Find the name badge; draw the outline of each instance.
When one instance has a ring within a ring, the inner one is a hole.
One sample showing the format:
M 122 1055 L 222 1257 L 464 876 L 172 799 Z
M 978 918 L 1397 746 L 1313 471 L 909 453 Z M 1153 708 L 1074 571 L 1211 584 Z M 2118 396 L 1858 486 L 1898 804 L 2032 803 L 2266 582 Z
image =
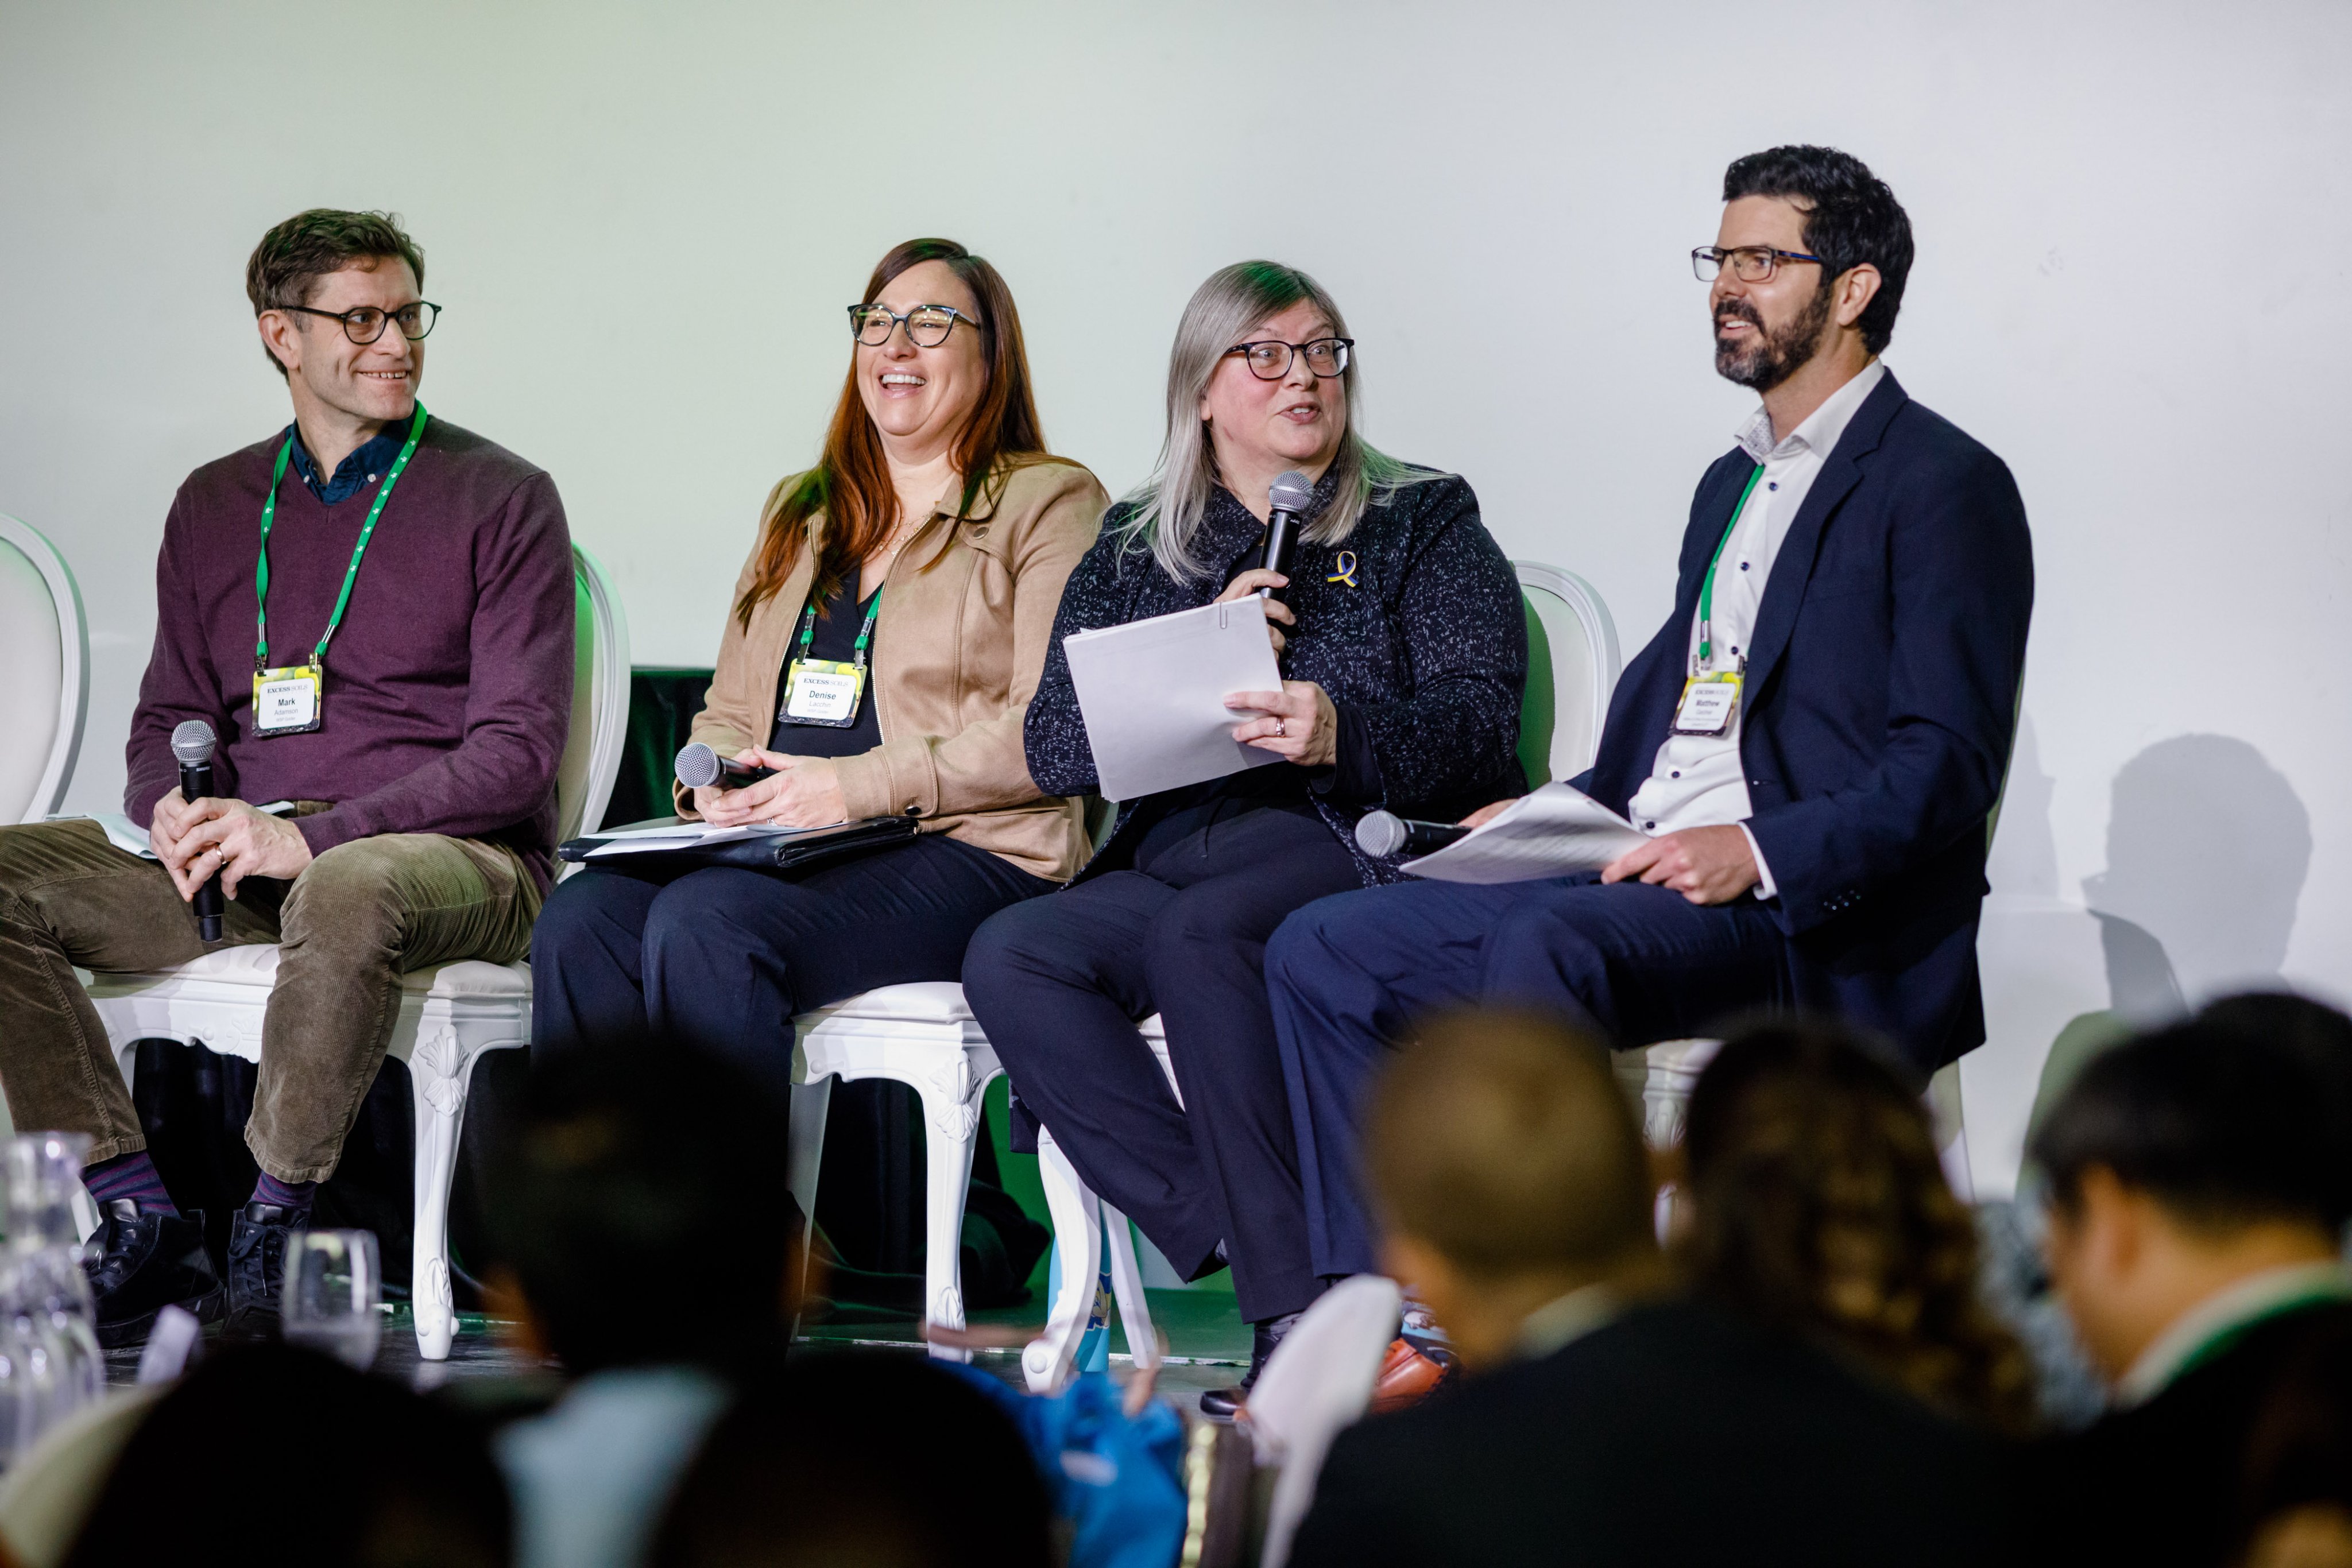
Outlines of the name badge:
M 253 677 L 252 733 L 258 738 L 316 731 L 321 727 L 322 671 L 315 664 L 257 670 Z
M 786 722 L 848 728 L 855 724 L 866 673 L 856 664 L 810 659 L 796 659 L 788 667 L 786 689 L 781 718 Z
M 1728 734 L 1737 715 L 1742 676 L 1734 670 L 1696 674 L 1688 680 L 1670 731 L 1675 735 L 1718 737 Z

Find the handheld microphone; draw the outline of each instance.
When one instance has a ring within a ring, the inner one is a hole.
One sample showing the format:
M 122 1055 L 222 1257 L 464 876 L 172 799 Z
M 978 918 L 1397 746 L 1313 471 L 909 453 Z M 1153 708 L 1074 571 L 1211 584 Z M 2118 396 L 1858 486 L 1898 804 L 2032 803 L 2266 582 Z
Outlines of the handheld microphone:
M 773 769 L 748 765 L 720 756 L 708 744 L 696 742 L 682 747 L 674 759 L 677 780 L 690 788 L 717 787 L 725 789 L 733 789 L 772 776 Z
M 1366 813 L 1355 829 L 1357 845 L 1367 854 L 1382 860 L 1402 854 L 1425 855 L 1459 841 L 1474 830 L 1453 824 L 1434 823 L 1402 819 L 1383 810 Z
M 206 721 L 192 718 L 174 727 L 170 747 L 179 765 L 180 786 L 184 800 L 190 802 L 215 794 L 212 761 L 216 744 L 216 734 Z M 191 901 L 202 940 L 214 941 L 221 938 L 225 906 L 216 872 L 197 888 Z
M 1298 522 L 1311 501 L 1312 487 L 1303 474 L 1290 469 L 1275 477 L 1268 493 L 1270 513 L 1265 533 L 1263 564 L 1265 568 L 1288 577 L 1294 555 Z M 1282 591 L 1270 587 L 1259 590 L 1261 599 L 1280 600 Z

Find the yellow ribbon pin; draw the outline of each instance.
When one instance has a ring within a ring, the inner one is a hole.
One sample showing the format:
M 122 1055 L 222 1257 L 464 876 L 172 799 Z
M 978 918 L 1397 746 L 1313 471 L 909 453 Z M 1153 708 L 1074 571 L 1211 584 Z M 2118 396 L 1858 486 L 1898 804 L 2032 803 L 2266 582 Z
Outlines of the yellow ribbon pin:
M 1343 582 L 1352 589 L 1358 587 L 1354 576 L 1357 567 L 1357 561 L 1353 552 L 1343 550 L 1338 553 L 1336 563 L 1340 570 L 1327 577 L 1327 582 Z

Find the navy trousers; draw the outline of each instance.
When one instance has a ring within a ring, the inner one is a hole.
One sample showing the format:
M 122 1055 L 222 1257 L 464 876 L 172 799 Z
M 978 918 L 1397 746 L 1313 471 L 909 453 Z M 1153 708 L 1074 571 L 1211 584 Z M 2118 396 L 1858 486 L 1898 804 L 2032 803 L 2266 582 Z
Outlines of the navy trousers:
M 587 1042 L 630 1042 L 654 1033 L 738 1059 L 782 1092 L 789 1083 L 793 1016 L 881 985 L 959 978 L 967 941 L 989 915 L 1054 886 L 996 856 L 940 834 L 925 834 L 886 850 L 799 873 L 716 866 L 668 874 L 598 868 L 582 872 L 554 888 L 531 935 L 533 1051 L 549 1051 Z
M 1180 1271 L 1211 1272 L 1218 1242 L 1225 1243 L 1241 1316 L 1253 1322 L 1304 1308 L 1322 1288 L 1309 1269 L 1294 1134 L 1264 980 L 1265 942 L 1286 916 L 1304 904 L 1361 883 L 1348 852 L 1312 810 L 1242 806 L 1192 830 L 1145 841 L 1135 870 L 1112 871 L 992 917 L 974 938 L 964 964 L 965 993 L 1027 1110 L 1047 1127 L 1087 1185 L 1133 1219 Z M 1182 1099 L 1181 1107 L 1135 1024 L 1160 1013 Z
M 1311 1270 L 1325 1278 L 1378 1270 L 1377 1238 L 1359 1169 L 1359 1131 L 1365 1095 L 1394 1045 L 1406 1039 L 1413 1019 L 1436 1010 L 1475 1004 L 1532 1008 L 1558 1014 L 1613 1047 L 1627 1048 L 1704 1032 L 1733 1012 L 1788 1005 L 1786 943 L 1769 911 L 1750 897 L 1704 908 L 1666 889 L 1632 882 L 1603 886 L 1592 876 L 1485 886 L 1423 881 L 1342 894 L 1303 908 L 1283 924 L 1267 948 L 1267 978 L 1298 1155 Z

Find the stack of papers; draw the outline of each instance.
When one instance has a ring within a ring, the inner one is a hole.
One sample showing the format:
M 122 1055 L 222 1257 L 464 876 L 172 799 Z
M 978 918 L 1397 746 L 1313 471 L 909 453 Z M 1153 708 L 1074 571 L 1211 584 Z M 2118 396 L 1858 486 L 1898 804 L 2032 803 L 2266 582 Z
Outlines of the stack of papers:
M 591 837 L 603 841 L 583 858 L 591 860 L 682 849 L 758 838 L 782 838 L 803 833 L 823 831 L 842 823 L 826 824 L 824 828 L 793 828 L 773 823 L 758 823 L 719 829 L 697 822 L 677 822 Z
M 1224 707 L 1224 697 L 1239 692 L 1279 692 L 1282 685 L 1260 599 L 1252 597 L 1066 636 L 1064 646 L 1097 768 L 1099 793 L 1105 800 L 1125 801 L 1285 760 L 1273 752 L 1231 739 L 1231 731 L 1254 715 Z
M 1400 869 L 1417 876 L 1458 883 L 1487 884 L 1554 877 L 1601 869 L 1648 838 L 1623 818 L 1562 782 L 1544 785 L 1461 840 L 1430 854 L 1402 863 Z

